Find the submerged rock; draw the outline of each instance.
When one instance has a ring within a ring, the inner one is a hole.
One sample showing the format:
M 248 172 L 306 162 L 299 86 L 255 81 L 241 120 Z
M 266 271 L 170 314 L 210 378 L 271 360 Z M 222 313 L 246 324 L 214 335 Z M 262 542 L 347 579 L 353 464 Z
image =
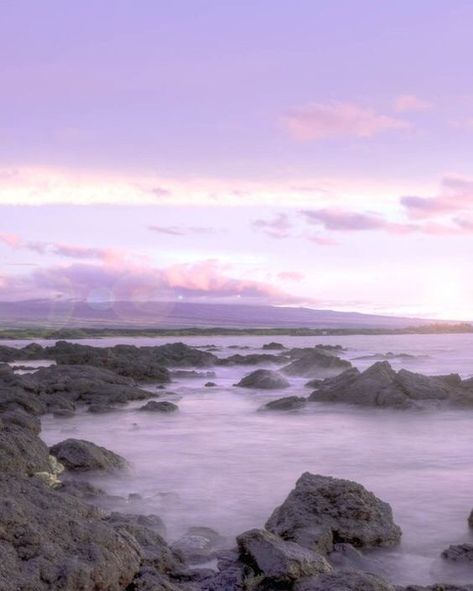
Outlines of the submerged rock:
M 143 406 L 139 408 L 140 411 L 155 412 L 164 413 L 168 413 L 177 411 L 179 407 L 175 404 L 171 402 L 167 401 L 157 401 L 151 400 Z
M 449 548 L 443 551 L 441 555 L 444 559 L 455 562 L 473 563 L 473 544 L 463 543 L 465 544 L 453 545 L 449 546 Z
M 289 387 L 290 385 L 286 378 L 276 371 L 264 369 L 260 369 L 252 372 L 246 376 L 235 385 L 238 387 L 260 389 L 283 389 Z
M 464 404 L 468 403 L 473 404 L 473 395 L 462 383 L 458 376 L 442 376 L 430 377 L 408 371 L 403 369 L 398 372 L 394 371 L 388 361 L 376 363 L 363 372 L 353 368 L 334 378 L 325 380 L 316 391 L 311 394 L 308 400 L 342 402 L 371 406 L 384 406 L 400 408 L 407 408 L 424 404 L 432 401 Z
M 75 439 L 70 438 L 54 445 L 50 449 L 50 453 L 54 456 L 64 465 L 67 470 L 76 472 L 95 471 L 104 471 L 109 472 L 127 468 L 127 463 L 125 459 L 117 454 L 105 448 L 88 441 Z
M 295 410 L 304 407 L 308 401 L 304 397 L 290 396 L 271 401 L 265 404 L 262 408 L 262 410 L 285 411 L 291 410 Z
M 299 376 L 309 378 L 325 377 L 329 375 L 336 375 L 351 367 L 351 363 L 338 357 L 332 353 L 320 348 L 312 348 L 281 369 L 285 374 L 291 376 Z
M 218 550 L 222 545 L 225 539 L 214 530 L 207 527 L 190 527 L 184 535 L 172 544 L 172 549 L 180 554 L 188 563 L 196 564 L 206 562 L 216 557 Z
M 391 507 L 356 482 L 318 475 L 314 475 L 306 472 L 298 480 L 295 487 L 281 506 L 276 509 L 266 523 L 266 528 L 277 535 L 323 553 L 332 551 L 334 542 L 345 542 L 359 548 L 370 548 L 396 545 L 400 540 L 402 530 L 394 523 Z
M 300 578 L 331 572 L 332 568 L 326 560 L 319 554 L 292 542 L 286 541 L 266 530 L 254 529 L 244 533 L 237 537 L 237 541 L 240 554 L 240 560 L 246 563 L 254 570 L 256 575 L 262 575 L 266 581 L 279 585 L 292 583 Z
M 267 343 L 262 346 L 262 349 L 265 350 L 281 350 L 285 349 L 285 346 L 282 344 L 278 342 L 273 342 L 275 341 L 268 343 Z

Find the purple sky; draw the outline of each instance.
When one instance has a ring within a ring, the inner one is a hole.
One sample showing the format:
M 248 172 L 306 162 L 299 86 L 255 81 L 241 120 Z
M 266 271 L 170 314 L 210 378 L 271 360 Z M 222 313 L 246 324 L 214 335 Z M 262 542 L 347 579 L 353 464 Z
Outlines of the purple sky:
M 16 0 L 0 7 L 0 64 L 3 84 L 0 98 L 0 299 L 43 297 L 162 299 L 255 302 L 453 318 L 472 318 L 471 254 L 473 243 L 473 85 L 471 74 L 473 4 L 468 0 L 401 0 L 391 3 L 364 0 L 298 1 L 161 0 L 81 2 Z

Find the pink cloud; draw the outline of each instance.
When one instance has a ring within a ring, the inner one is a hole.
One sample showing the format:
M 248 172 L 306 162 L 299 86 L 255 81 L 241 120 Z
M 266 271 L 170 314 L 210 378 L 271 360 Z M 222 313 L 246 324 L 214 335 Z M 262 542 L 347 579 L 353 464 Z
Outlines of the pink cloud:
M 201 227 L 199 226 L 189 227 L 167 226 L 151 225 L 147 228 L 154 232 L 174 236 L 182 236 L 192 234 L 202 235 L 205 234 L 211 234 L 215 233 L 215 229 L 210 227 Z
M 305 277 L 305 274 L 300 272 L 294 271 L 283 271 L 279 273 L 278 274 L 278 278 L 287 281 L 291 281 L 298 282 L 302 281 Z
M 258 219 L 253 222 L 252 225 L 255 229 L 259 230 L 271 237 L 280 239 L 288 237 L 292 226 L 288 216 L 283 213 L 279 213 L 277 216 L 270 220 Z
M 283 121 L 287 130 L 294 139 L 302 141 L 329 138 L 340 136 L 352 136 L 364 138 L 370 138 L 383 131 L 405 129 L 409 127 L 408 123 L 400 119 L 377 113 L 369 109 L 350 103 L 333 102 L 329 104 L 313 103 L 306 106 L 294 109 L 287 114 Z
M 405 95 L 401 95 L 396 98 L 394 102 L 394 107 L 396 111 L 401 113 L 408 112 L 419 112 L 428 110 L 432 107 L 431 103 L 416 96 L 407 94 Z
M 307 222 L 311 224 L 320 225 L 328 230 L 337 231 L 351 231 L 384 230 L 396 234 L 402 234 L 410 232 L 414 230 L 413 226 L 387 221 L 377 214 L 370 214 L 346 211 L 338 209 L 321 209 L 319 210 L 305 210 L 301 212 L 305 217 Z
M 473 206 L 473 181 L 471 180 L 458 177 L 447 177 L 443 179 L 440 191 L 438 195 L 433 197 L 405 196 L 401 198 L 400 203 L 405 209 L 410 218 L 417 219 L 433 217 L 471 209 Z
M 21 240 L 19 236 L 14 234 L 8 233 L 0 233 L 0 242 L 1 242 L 12 248 L 18 248 L 21 243 Z

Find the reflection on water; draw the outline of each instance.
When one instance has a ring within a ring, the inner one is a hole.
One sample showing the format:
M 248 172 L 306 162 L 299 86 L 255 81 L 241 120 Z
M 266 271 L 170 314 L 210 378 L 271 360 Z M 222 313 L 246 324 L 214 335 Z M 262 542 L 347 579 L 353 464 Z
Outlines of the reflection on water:
M 171 540 L 191 525 L 207 525 L 231 537 L 247 529 L 263 525 L 273 508 L 283 500 L 302 472 L 307 471 L 357 480 L 392 505 L 396 520 L 405 532 L 399 549 L 373 553 L 373 569 L 377 566 L 398 583 L 469 582 L 473 575 L 456 566 L 449 566 L 439 559 L 440 552 L 449 545 L 473 540 L 466 523 L 473 504 L 473 473 L 471 469 L 473 411 L 392 411 L 385 409 L 364 409 L 332 404 L 314 403 L 295 413 L 256 412 L 259 406 L 282 393 L 257 393 L 231 387 L 249 368 L 217 368 L 217 388 L 203 388 L 204 379 L 179 381 L 172 385 L 172 390 L 181 396 L 179 413 L 167 416 L 137 412 L 132 405 L 110 415 L 92 415 L 84 412 L 71 419 L 43 418 L 43 436 L 50 445 L 69 436 L 88 439 L 124 455 L 133 465 L 132 474 L 95 481 L 113 494 L 139 493 L 144 501 L 130 503 L 129 511 L 156 511 L 165 519 Z M 405 367 L 427 373 L 447 373 L 458 370 L 464 377 L 472 373 L 473 335 L 449 336 L 357 337 L 310 339 L 280 337 L 276 340 L 294 346 L 305 346 L 324 341 L 349 346 L 348 358 L 374 353 L 401 352 L 429 357 L 404 362 Z M 214 343 L 221 347 L 219 355 L 235 352 L 224 348 L 230 344 L 261 346 L 268 338 L 184 339 L 195 344 Z M 301 380 L 293 379 L 291 388 L 283 394 L 308 394 Z M 356 363 L 370 365 L 369 361 L 361 360 Z

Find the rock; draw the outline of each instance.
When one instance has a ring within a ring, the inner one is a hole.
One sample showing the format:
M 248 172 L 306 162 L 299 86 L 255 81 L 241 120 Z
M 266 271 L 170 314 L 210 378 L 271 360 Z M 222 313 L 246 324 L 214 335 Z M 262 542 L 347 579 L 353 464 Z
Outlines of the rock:
M 280 356 L 269 354 L 262 354 L 256 353 L 254 354 L 243 355 L 237 354 L 233 355 L 226 358 L 221 358 L 217 360 L 217 364 L 223 366 L 246 365 L 252 365 L 271 364 L 269 363 L 277 364 L 281 364 L 281 360 Z
M 56 409 L 53 408 L 52 411 L 53 416 L 57 418 L 71 418 L 75 416 L 75 414 L 74 410 L 62 408 Z
M 473 509 L 470 513 L 468 520 L 469 527 L 472 528 L 473 528 Z
M 179 407 L 175 404 L 171 402 L 167 401 L 157 401 L 151 400 L 137 410 L 151 412 L 168 413 L 177 411 Z
M 94 404 L 89 405 L 88 409 L 87 409 L 89 413 L 96 414 L 106 414 L 118 410 L 114 407 L 108 404 L 98 403 L 96 403 Z
M 280 374 L 276 371 L 264 369 L 260 369 L 252 372 L 243 378 L 236 386 L 245 388 L 264 389 L 283 389 L 290 386 L 289 382 Z
M 208 388 L 215 387 L 218 385 L 214 382 L 206 382 L 204 386 Z
M 362 373 L 353 368 L 334 378 L 325 380 L 316 391 L 311 394 L 308 400 L 341 402 L 372 406 L 384 406 L 399 408 L 407 408 L 421 405 L 427 402 L 445 402 L 466 403 L 470 395 L 468 391 L 461 386 L 452 385 L 452 376 L 444 377 L 440 376 L 434 377 L 425 376 L 402 369 L 398 372 L 394 371 L 388 361 L 376 363 Z
M 26 413 L 22 411 L 8 411 L 1 414 L 1 420 L 4 424 L 13 425 L 17 426 L 30 431 L 34 434 L 37 435 L 41 432 L 41 423 L 37 416 L 31 415 Z
M 32 475 L 39 472 L 49 472 L 50 467 L 49 460 L 49 451 L 47 446 L 37 435 L 36 429 L 31 430 L 31 426 L 20 425 L 17 421 L 13 422 L 11 413 L 5 419 L 3 414 L 0 421 L 0 472 L 12 475 L 20 475 L 18 474 Z M 15 413 L 17 417 L 21 415 Z
M 331 572 L 332 568 L 322 556 L 295 543 L 282 540 L 281 538 L 265 530 L 254 529 L 246 532 L 237 537 L 237 541 L 240 554 L 240 560 L 246 563 L 255 571 L 256 575 L 261 575 L 267 580 L 277 585 L 292 583 L 302 577 Z
M 221 548 L 225 540 L 217 531 L 207 527 L 192 527 L 187 530 L 186 534 L 173 543 L 171 548 L 183 557 L 185 561 L 194 564 L 206 562 L 216 557 L 218 549 Z
M 277 535 L 323 553 L 332 552 L 333 542 L 345 542 L 359 548 L 366 548 L 390 546 L 397 544 L 401 536 L 401 529 L 394 523 L 391 507 L 356 482 L 318 475 L 314 475 L 306 472 L 298 480 L 295 487 L 281 506 L 277 507 L 265 525 L 267 529 Z
M 431 586 L 425 586 L 410 585 L 406 587 L 395 587 L 396 591 L 473 591 L 473 585 L 460 586 L 448 584 L 435 584 Z
M 294 591 L 394 591 L 394 587 L 389 583 L 378 577 L 372 574 L 355 571 L 341 571 L 336 573 L 324 574 L 319 576 L 298 580 L 294 586 Z
M 176 370 L 171 372 L 171 377 L 174 379 L 192 379 L 215 378 L 215 372 L 209 371 L 204 372 L 192 370 Z
M 263 410 L 286 411 L 299 409 L 305 406 L 307 402 L 306 398 L 294 396 L 290 396 L 271 401 L 269 402 L 262 407 Z
M 278 342 L 271 342 L 263 345 L 262 348 L 264 350 L 281 350 L 285 349 L 284 345 Z
M 64 465 L 67 470 L 76 472 L 95 471 L 103 471 L 110 472 L 126 468 L 127 464 L 126 460 L 117 454 L 103 447 L 98 446 L 91 442 L 83 440 L 73 439 L 68 439 L 54 445 L 50 449 L 50 453 L 54 456 Z
M 160 573 L 155 568 L 147 566 L 143 566 L 136 575 L 127 591 L 183 591 L 182 587 L 173 582 L 166 576 Z
M 106 492 L 86 481 L 78 480 L 67 480 L 60 483 L 62 484 L 56 489 L 61 492 L 77 498 L 85 502 L 95 501 L 101 497 L 106 496 Z
M 304 384 L 305 387 L 314 389 L 319 387 L 323 382 L 324 381 L 323 379 L 315 378 L 311 380 L 310 380 Z
M 351 367 L 351 363 L 338 357 L 332 353 L 319 348 L 314 348 L 293 361 L 282 369 L 285 374 L 291 376 L 300 376 L 308 378 L 317 378 L 336 375 Z
M 48 591 L 55 589 L 63 591 L 96 591 L 100 589 L 110 591 L 123 591 L 131 582 L 140 565 L 140 550 L 133 536 L 121 534 L 103 522 L 100 511 L 66 494 L 62 494 L 49 488 L 38 479 L 0 474 L 0 587 L 1 591 L 23 590 Z
M 450 545 L 448 549 L 444 550 L 441 555 L 443 559 L 456 562 L 473 563 L 473 544 L 463 543 L 465 544 L 454 545 Z

